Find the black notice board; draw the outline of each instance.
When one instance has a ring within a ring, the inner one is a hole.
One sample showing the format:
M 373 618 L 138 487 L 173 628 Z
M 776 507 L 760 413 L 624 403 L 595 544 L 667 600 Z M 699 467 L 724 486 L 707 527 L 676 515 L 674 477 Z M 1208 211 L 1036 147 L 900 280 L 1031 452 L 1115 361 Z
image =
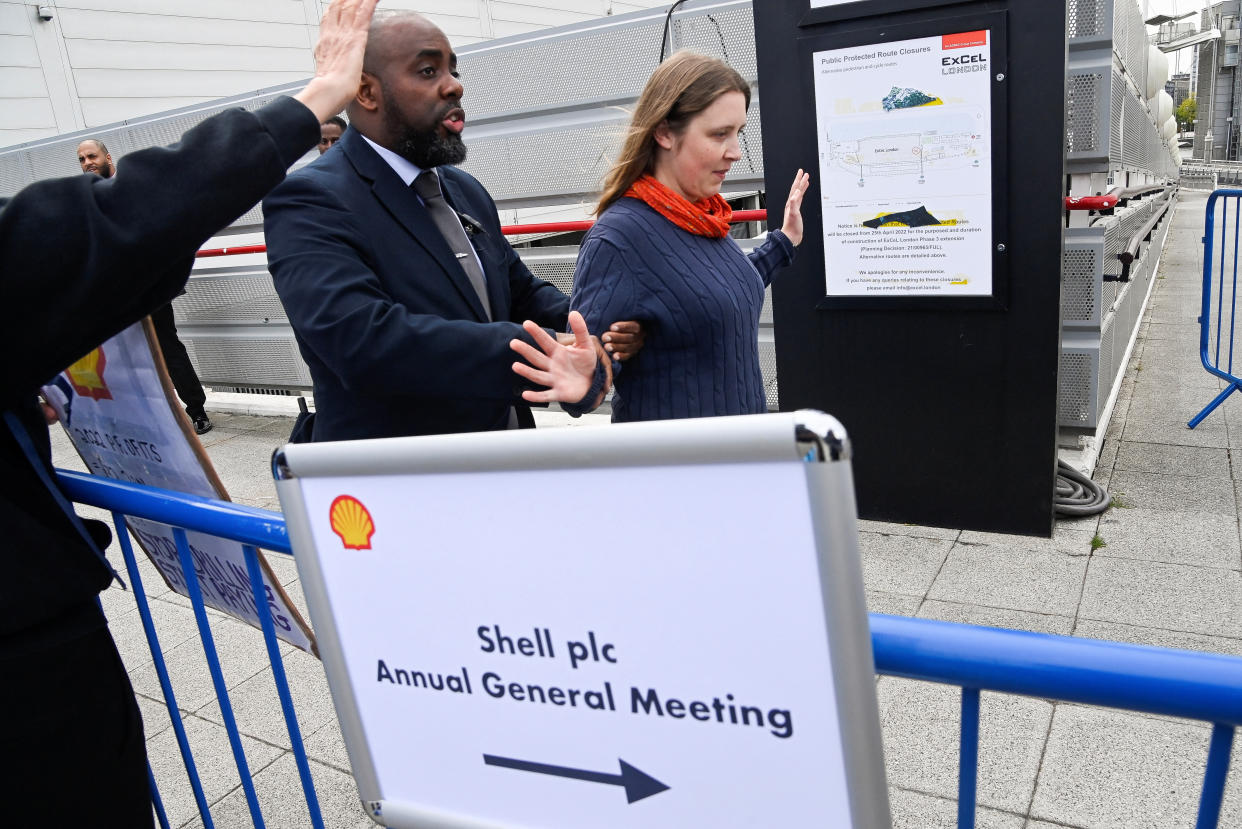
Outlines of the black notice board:
M 1046 536 L 1052 533 L 1056 459 L 1056 405 L 1060 336 L 1060 297 L 1066 57 L 1064 5 L 1026 0 L 988 0 L 949 4 L 912 0 L 867 0 L 811 9 L 808 0 L 768 1 L 754 4 L 767 191 L 782 194 L 798 166 L 810 170 L 813 178 L 803 209 L 807 229 L 795 264 L 777 279 L 773 291 L 781 409 L 816 408 L 833 413 L 852 431 L 860 515 L 873 519 Z M 848 47 L 886 44 L 974 30 L 988 30 L 994 65 L 990 140 L 992 291 L 977 297 L 918 296 L 833 298 L 826 287 L 825 218 L 813 55 Z M 784 204 L 770 197 L 770 222 L 779 227 Z

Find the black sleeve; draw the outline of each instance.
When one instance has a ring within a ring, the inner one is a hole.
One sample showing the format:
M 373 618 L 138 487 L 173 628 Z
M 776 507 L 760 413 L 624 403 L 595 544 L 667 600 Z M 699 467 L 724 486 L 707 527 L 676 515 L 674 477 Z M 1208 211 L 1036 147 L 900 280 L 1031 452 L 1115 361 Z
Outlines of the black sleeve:
M 90 174 L 30 184 L 0 208 L 0 352 L 7 356 L 0 364 L 0 407 L 7 408 L 95 346 L 173 298 L 186 282 L 190 257 L 208 238 L 249 209 L 284 177 L 285 170 L 318 140 L 318 121 L 305 105 L 284 97 L 253 113 L 238 109 L 221 112 L 188 131 L 177 144 L 126 154 L 117 176 L 107 181 Z

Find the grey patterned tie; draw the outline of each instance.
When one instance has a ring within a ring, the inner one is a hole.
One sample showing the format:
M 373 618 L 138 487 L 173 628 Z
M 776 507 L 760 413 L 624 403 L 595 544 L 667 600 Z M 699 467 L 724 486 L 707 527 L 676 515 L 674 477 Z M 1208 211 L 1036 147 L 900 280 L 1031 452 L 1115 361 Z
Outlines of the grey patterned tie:
M 445 240 L 453 251 L 458 262 L 464 270 L 484 309 L 487 319 L 491 322 L 492 316 L 485 278 L 473 249 L 457 214 L 443 197 L 438 177 L 434 170 L 425 170 L 412 182 L 411 187 L 419 195 Z

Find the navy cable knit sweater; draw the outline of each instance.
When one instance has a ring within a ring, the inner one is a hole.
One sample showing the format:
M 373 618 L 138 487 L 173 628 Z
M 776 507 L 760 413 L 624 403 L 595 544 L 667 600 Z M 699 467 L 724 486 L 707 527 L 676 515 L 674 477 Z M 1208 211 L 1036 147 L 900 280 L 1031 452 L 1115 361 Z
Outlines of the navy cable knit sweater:
M 747 256 L 732 238 L 712 239 L 683 231 L 637 198 L 620 198 L 604 212 L 584 240 L 577 262 L 571 306 L 583 313 L 590 331 L 600 333 L 615 320 L 640 320 L 646 329 L 645 346 L 616 376 L 613 422 L 762 413 L 767 409 L 758 356 L 758 326 L 765 288 L 777 270 L 793 261 L 794 246 L 779 229 Z

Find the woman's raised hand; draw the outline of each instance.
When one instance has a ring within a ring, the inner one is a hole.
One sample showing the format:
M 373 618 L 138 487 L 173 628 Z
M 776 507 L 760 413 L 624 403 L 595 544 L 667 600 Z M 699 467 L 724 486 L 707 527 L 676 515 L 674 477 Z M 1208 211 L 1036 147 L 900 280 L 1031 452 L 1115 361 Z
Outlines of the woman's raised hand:
M 809 186 L 809 174 L 800 169 L 796 173 L 785 207 L 782 230 L 796 248 L 801 242 L 803 237 L 803 224 L 801 212 L 802 200 Z

